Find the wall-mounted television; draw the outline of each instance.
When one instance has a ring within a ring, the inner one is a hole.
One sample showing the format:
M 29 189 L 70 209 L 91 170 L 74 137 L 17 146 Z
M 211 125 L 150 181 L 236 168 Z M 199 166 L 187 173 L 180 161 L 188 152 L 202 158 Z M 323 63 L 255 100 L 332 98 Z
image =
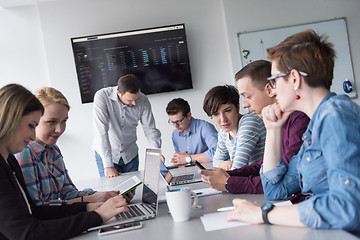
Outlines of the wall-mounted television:
M 140 79 L 141 91 L 145 94 L 150 94 L 189 89 L 193 87 L 191 75 L 187 43 L 184 24 L 175 24 L 177 25 L 165 26 L 135 30 L 78 37 L 71 38 L 74 57 L 82 103 L 88 103 L 93 101 L 93 97 L 97 90 L 110 86 L 116 86 L 118 79 L 122 76 L 130 73 L 135 75 Z

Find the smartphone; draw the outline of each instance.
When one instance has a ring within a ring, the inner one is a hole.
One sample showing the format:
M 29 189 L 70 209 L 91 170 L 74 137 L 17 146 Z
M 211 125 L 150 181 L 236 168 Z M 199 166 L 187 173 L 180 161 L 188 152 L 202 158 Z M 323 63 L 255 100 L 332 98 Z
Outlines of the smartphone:
M 206 169 L 201 163 L 196 160 L 194 162 L 196 166 L 200 168 L 200 169 L 204 169 L 205 170 Z
M 118 225 L 117 225 L 110 227 L 103 228 L 99 230 L 98 235 L 99 236 L 103 236 L 116 233 L 138 229 L 142 227 L 142 222 L 131 222 L 133 223 L 129 223 Z
M 113 190 L 120 191 L 120 194 L 123 195 L 124 195 L 131 191 L 141 184 L 142 182 L 138 177 L 134 176 L 133 176 L 121 184 L 115 187 Z

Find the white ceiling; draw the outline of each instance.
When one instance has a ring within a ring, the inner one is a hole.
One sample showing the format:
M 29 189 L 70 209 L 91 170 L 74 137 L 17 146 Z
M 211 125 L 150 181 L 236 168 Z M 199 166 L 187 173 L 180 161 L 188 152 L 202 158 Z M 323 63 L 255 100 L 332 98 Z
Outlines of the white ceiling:
M 0 7 L 7 8 L 16 7 L 32 5 L 35 5 L 41 2 L 50 1 L 56 1 L 54 0 L 0 0 Z

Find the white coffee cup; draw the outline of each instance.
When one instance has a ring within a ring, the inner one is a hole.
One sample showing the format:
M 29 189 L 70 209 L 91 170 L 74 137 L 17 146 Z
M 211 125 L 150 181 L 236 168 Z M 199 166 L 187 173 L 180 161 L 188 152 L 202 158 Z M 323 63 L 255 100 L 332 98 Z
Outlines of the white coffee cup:
M 198 198 L 197 195 L 188 188 L 182 188 L 178 189 L 174 189 L 167 192 L 166 191 L 166 196 L 167 204 L 171 214 L 174 221 L 175 222 L 184 222 L 189 220 L 191 215 L 192 209 L 193 211 L 196 207 L 198 202 Z M 193 196 L 193 201 L 192 199 Z

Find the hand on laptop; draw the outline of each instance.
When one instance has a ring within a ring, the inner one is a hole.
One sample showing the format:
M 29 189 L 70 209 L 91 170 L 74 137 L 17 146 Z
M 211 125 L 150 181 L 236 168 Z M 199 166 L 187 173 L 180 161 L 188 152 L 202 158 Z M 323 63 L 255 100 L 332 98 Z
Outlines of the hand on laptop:
M 86 208 L 88 212 L 93 211 L 94 211 L 100 207 L 104 202 L 97 202 L 95 203 L 88 203 L 86 206 Z
M 101 217 L 103 219 L 103 223 L 107 221 L 116 215 L 122 212 L 129 211 L 129 208 L 128 210 L 126 200 L 122 195 L 118 195 L 109 199 L 105 202 L 99 207 L 95 210 Z
M 225 183 L 227 182 L 230 177 L 230 175 L 224 170 L 220 168 L 212 168 L 214 169 L 204 170 L 201 169 L 197 172 L 202 175 L 202 178 L 201 178 L 203 182 L 211 187 L 211 188 L 222 191 L 226 191 L 225 187 Z
M 111 178 L 111 177 L 115 177 L 120 175 L 119 171 L 118 173 L 117 170 L 113 167 L 105 167 L 105 176 Z

